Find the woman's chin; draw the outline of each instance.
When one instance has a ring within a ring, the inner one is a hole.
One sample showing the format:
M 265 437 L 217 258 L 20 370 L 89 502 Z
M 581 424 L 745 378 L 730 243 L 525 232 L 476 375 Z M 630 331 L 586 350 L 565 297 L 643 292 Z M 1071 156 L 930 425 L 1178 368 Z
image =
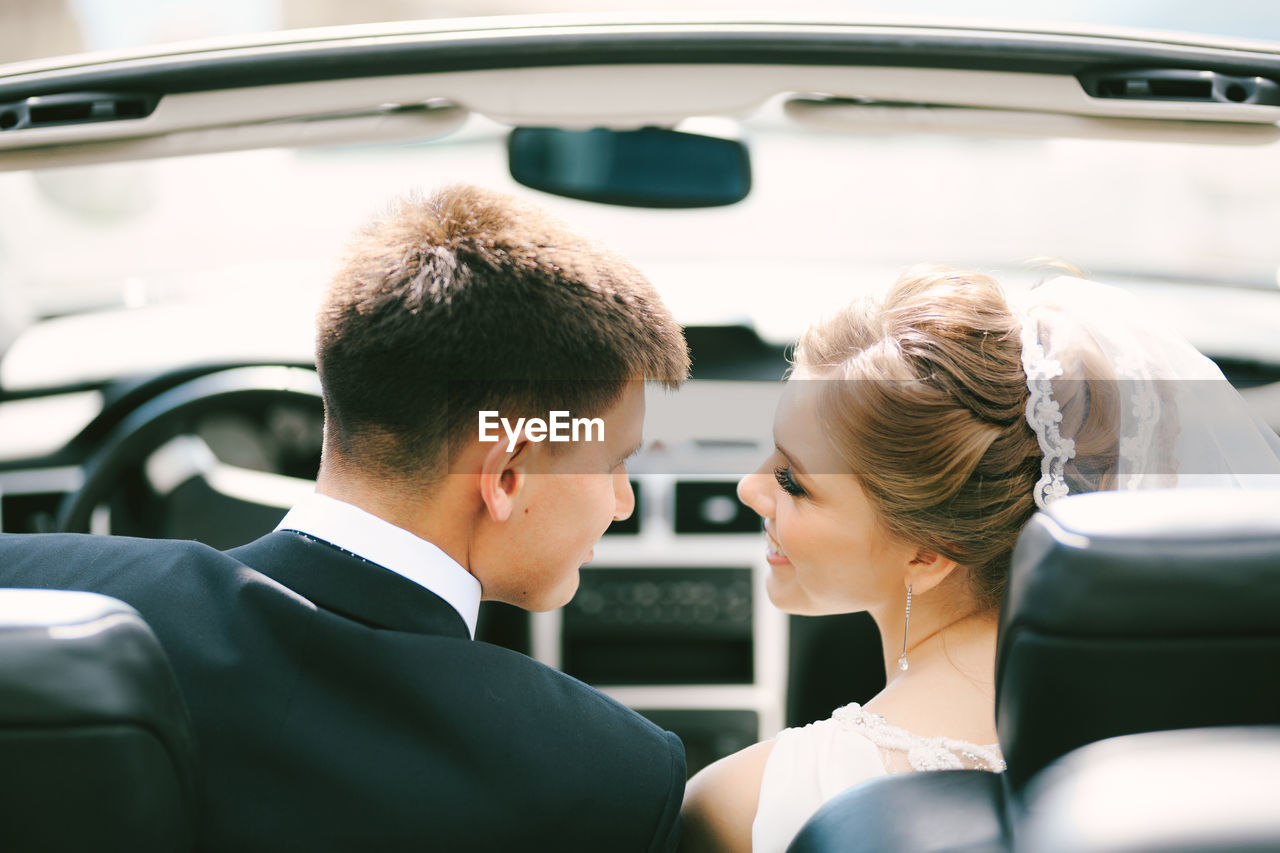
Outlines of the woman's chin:
M 814 599 L 812 595 L 798 584 L 793 567 L 789 563 L 782 566 L 772 566 L 772 570 L 766 578 L 766 591 L 770 601 L 777 609 L 792 615 L 803 616 L 820 616 L 847 611 L 824 606 L 823 601 Z
M 796 584 L 794 572 L 789 561 L 783 565 L 771 565 L 772 570 L 766 579 L 766 591 L 773 606 L 784 612 L 802 615 L 803 611 L 802 604 L 803 598 Z

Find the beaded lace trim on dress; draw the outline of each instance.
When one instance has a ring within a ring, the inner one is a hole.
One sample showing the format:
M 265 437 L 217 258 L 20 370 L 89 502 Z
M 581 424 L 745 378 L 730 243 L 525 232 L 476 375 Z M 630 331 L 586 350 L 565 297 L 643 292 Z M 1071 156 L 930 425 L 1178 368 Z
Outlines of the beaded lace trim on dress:
M 960 740 L 942 737 L 925 737 L 892 725 L 879 715 L 866 711 L 856 702 L 835 710 L 833 718 L 842 726 L 857 732 L 884 750 L 905 752 L 910 768 L 919 771 L 954 769 L 981 769 L 1002 773 L 1006 766 L 997 744 L 982 746 Z

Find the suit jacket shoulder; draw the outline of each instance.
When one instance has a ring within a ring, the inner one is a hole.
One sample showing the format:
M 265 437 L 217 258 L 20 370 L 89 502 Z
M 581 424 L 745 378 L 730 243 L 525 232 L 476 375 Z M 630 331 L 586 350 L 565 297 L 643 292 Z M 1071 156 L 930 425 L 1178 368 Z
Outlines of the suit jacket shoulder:
M 470 640 L 459 615 L 433 594 L 388 570 L 295 534 L 277 532 L 245 548 L 223 553 L 196 543 L 76 535 L 0 536 L 0 581 L 6 585 L 92 590 L 120 598 L 137 608 L 166 647 L 186 698 L 205 764 L 206 848 L 213 850 L 537 850 L 674 850 L 685 770 L 679 739 L 582 683 L 510 650 Z

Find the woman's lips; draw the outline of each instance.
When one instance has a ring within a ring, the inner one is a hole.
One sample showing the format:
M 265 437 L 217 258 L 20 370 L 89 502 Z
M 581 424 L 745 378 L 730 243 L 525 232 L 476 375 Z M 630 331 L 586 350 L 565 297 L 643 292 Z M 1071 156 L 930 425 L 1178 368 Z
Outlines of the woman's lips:
M 784 550 L 773 535 L 767 523 L 764 527 L 764 531 L 766 535 L 766 559 L 770 564 L 779 565 L 786 564 L 790 562 Z

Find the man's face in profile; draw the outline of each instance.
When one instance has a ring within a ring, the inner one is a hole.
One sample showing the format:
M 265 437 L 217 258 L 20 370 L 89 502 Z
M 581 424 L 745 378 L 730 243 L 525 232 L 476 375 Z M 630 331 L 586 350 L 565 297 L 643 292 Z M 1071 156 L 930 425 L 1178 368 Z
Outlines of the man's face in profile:
M 499 561 L 489 561 L 484 576 L 479 575 L 486 599 L 504 601 L 534 612 L 559 608 L 570 600 L 578 587 L 580 567 L 592 558 L 594 546 L 614 519 L 628 518 L 636 505 L 626 468 L 626 459 L 640 447 L 645 409 L 644 382 L 628 381 L 617 402 L 603 414 L 604 441 L 577 441 L 551 450 L 550 444 L 528 445 L 524 449 L 542 457 L 526 479 L 523 496 L 508 523 Z

